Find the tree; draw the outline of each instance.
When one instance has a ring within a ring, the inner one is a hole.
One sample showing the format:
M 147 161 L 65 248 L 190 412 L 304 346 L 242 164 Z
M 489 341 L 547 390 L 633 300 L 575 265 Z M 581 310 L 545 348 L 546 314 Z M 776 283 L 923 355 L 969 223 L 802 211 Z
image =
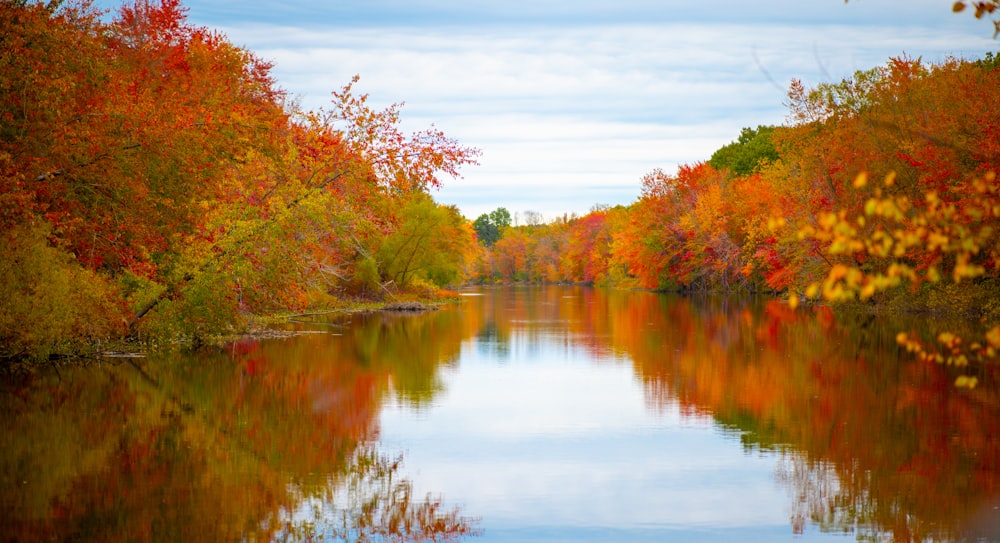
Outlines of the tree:
M 498 227 L 491 222 L 488 214 L 481 214 L 473 223 L 473 227 L 479 241 L 483 246 L 490 247 L 498 241 L 500 236 Z
M 823 114 L 789 130 L 781 160 L 794 163 L 798 175 L 814 179 L 822 197 L 801 199 L 798 207 L 812 210 L 789 221 L 791 228 L 779 226 L 785 237 L 797 232 L 795 243 L 811 248 L 809 272 L 798 279 L 796 287 L 808 297 L 837 302 L 859 300 L 869 303 L 902 303 L 909 307 L 951 307 L 982 318 L 983 328 L 965 341 L 946 329 L 927 340 L 902 330 L 897 341 L 922 359 L 955 365 L 971 372 L 955 378 L 959 385 L 975 386 L 975 366 L 995 359 L 1000 343 L 997 307 L 986 300 L 995 299 L 1000 255 L 996 236 L 1000 210 L 995 172 L 1000 170 L 1000 149 L 997 144 L 1000 121 L 996 108 L 982 106 L 1000 99 L 1000 72 L 986 64 L 953 60 L 931 67 L 905 57 L 837 84 L 798 93 L 802 112 L 822 110 Z M 791 295 L 793 306 L 799 296 Z
M 500 207 L 488 214 L 481 214 L 473 223 L 473 227 L 481 244 L 487 247 L 491 247 L 502 237 L 504 230 L 511 225 L 511 216 L 508 210 L 504 207 Z
M 615 237 L 614 250 L 619 260 L 627 264 L 629 270 L 646 288 L 673 289 L 729 287 L 742 267 L 738 248 L 730 234 L 729 214 L 727 209 L 728 185 L 724 176 L 706 162 L 693 165 L 682 165 L 675 176 L 669 175 L 661 170 L 655 170 L 643 178 L 643 196 L 631 207 L 629 225 Z
M 529 261 L 531 254 L 531 247 L 537 242 L 523 228 L 510 228 L 500 240 L 493 245 L 491 255 L 500 277 L 506 281 L 525 281 L 530 279 Z
M 490 221 L 497 226 L 502 235 L 503 230 L 511 225 L 511 216 L 508 210 L 502 206 L 489 213 Z
M 800 231 L 800 237 L 821 241 L 834 264 L 821 282 L 812 283 L 805 291 L 808 298 L 820 297 L 830 301 L 868 300 L 882 293 L 909 284 L 915 288 L 925 284 L 933 285 L 943 282 L 974 284 L 963 288 L 983 295 L 974 283 L 979 278 L 996 278 L 1000 270 L 1000 191 L 995 173 L 991 172 L 982 177 L 972 180 L 968 189 L 975 196 L 959 205 L 942 200 L 935 192 L 926 193 L 925 202 L 914 202 L 903 196 L 887 197 L 879 187 L 865 205 L 864 214 L 853 219 L 842 211 L 823 215 L 817 228 L 805 227 Z M 934 342 L 928 342 L 901 331 L 897 339 L 899 344 L 923 359 L 965 368 L 971 363 L 993 362 L 1000 356 L 1000 325 L 993 325 L 966 345 L 961 338 L 948 331 L 941 331 Z M 974 387 L 978 381 L 974 376 L 960 375 L 956 384 Z M 867 187 L 867 176 L 861 173 L 854 182 L 859 190 Z M 889 174 L 882 183 L 887 190 L 893 186 L 895 177 Z M 996 308 L 986 306 L 987 318 L 997 319 Z M 973 302 L 966 297 L 964 306 Z
M 383 240 L 377 254 L 382 276 L 400 287 L 405 287 L 415 279 L 420 278 L 439 286 L 445 286 L 457 282 L 464 272 L 467 247 L 473 243 L 471 231 L 467 229 L 466 222 L 454 206 L 438 205 L 427 193 L 417 192 L 401 211 L 402 221 L 396 229 Z
M 714 152 L 708 162 L 712 167 L 718 170 L 728 170 L 737 176 L 743 177 L 756 172 L 764 164 L 776 161 L 779 157 L 778 152 L 771 138 L 777 127 L 760 125 L 755 129 L 743 128 L 737 140 L 721 148 Z
M 606 280 L 609 263 L 611 240 L 611 233 L 607 220 L 610 208 L 605 207 L 592 212 L 568 224 L 567 245 L 563 252 L 561 267 L 564 271 L 564 280 L 581 283 L 598 283 Z
M 0 2 L 0 229 L 27 234 L 24 244 L 3 243 L 18 252 L 29 245 L 45 258 L 19 261 L 4 278 L 33 275 L 25 266 L 47 261 L 63 277 L 89 278 L 102 300 L 84 296 L 92 306 L 57 315 L 80 323 L 36 323 L 39 330 L 60 330 L 88 337 L 98 328 L 86 324 L 126 321 L 131 334 L 202 335 L 222 331 L 239 322 L 242 314 L 326 301 L 338 282 L 351 277 L 399 222 L 398 209 L 414 195 L 440 185 L 439 174 L 456 175 L 459 167 L 475 163 L 476 149 L 465 147 L 433 128 L 405 136 L 399 129 L 400 103 L 378 112 L 353 90 L 357 78 L 335 93 L 330 111 L 298 112 L 271 78 L 269 64 L 229 42 L 220 33 L 189 24 L 180 0 L 139 0 L 123 5 L 107 23 L 88 1 L 73 2 Z M 0 337 L 17 336 L 4 316 Z M 43 351 L 55 344 L 49 339 L 28 342 Z M 15 294 L 21 286 L 3 283 L 0 290 Z M 33 277 L 56 281 L 51 275 L 34 273 Z M 118 326 L 101 326 L 110 335 Z
M 523 213 L 524 217 L 524 222 L 526 226 L 539 226 L 544 224 L 544 218 L 541 212 L 532 210 L 528 210 Z

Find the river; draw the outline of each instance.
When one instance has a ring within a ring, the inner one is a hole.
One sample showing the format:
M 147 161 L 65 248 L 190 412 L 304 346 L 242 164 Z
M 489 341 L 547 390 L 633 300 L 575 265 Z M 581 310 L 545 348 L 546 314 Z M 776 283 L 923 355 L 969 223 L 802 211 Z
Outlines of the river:
M 246 339 L 218 348 L 4 371 L 0 399 L 0 533 L 5 541 L 442 541 L 995 541 L 1000 538 L 1000 384 L 996 368 L 980 368 L 975 390 L 955 388 L 953 368 L 914 361 L 895 345 L 896 332 L 929 328 L 929 319 L 834 315 L 826 308 L 791 309 L 777 300 L 608 291 L 579 287 L 492 287 L 463 291 L 462 303 L 418 315 L 376 313 L 303 317 L 287 326 L 288 337 Z

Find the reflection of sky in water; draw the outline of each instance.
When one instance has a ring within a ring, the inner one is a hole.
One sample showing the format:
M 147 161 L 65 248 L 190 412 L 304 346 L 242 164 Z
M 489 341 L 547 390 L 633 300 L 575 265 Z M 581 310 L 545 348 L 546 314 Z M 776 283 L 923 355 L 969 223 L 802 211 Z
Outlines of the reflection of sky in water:
M 444 390 L 430 406 L 417 411 L 398 405 L 385 406 L 381 421 L 383 450 L 404 452 L 406 473 L 412 477 L 417 494 L 440 493 L 471 517 L 482 517 L 483 541 L 613 541 L 660 540 L 707 541 L 736 538 L 742 541 L 805 540 L 829 536 L 814 531 L 793 537 L 788 493 L 774 481 L 778 455 L 746 453 L 734 436 L 720 431 L 709 418 L 682 417 L 676 404 L 654 412 L 646 407 L 642 388 L 627 359 L 601 358 L 569 341 L 569 336 L 549 330 L 535 335 L 517 331 L 505 345 L 495 345 L 496 338 L 482 337 L 464 345 L 458 367 L 443 374 Z

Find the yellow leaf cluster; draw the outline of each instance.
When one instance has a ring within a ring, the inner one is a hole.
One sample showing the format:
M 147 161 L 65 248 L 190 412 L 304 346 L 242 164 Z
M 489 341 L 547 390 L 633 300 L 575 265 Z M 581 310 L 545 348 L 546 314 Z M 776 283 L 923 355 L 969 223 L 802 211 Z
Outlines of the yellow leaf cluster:
M 946 277 L 956 284 L 997 272 L 1000 259 L 1000 241 L 995 224 L 1000 214 L 1000 196 L 995 173 L 989 173 L 962 185 L 964 193 L 972 196 L 959 201 L 950 201 L 933 191 L 923 194 L 918 204 L 905 195 L 884 195 L 882 187 L 870 188 L 866 174 L 861 174 L 852 182 L 855 190 L 869 190 L 873 193 L 863 204 L 863 214 L 852 221 L 845 210 L 820 214 L 814 225 L 799 229 L 799 239 L 820 242 L 830 266 L 823 281 L 809 284 L 805 291 L 806 298 L 822 298 L 831 302 L 870 299 L 877 294 L 906 284 L 937 283 Z M 936 345 L 928 345 L 902 331 L 897 337 L 897 344 L 920 359 L 959 367 L 995 359 L 1000 348 L 1000 325 L 986 332 L 984 341 L 967 343 L 954 333 L 946 331 L 938 335 Z M 972 388 L 978 383 L 976 377 L 962 376 L 956 380 L 956 386 Z M 895 187 L 895 174 L 885 177 L 884 188 Z
M 899 286 L 903 279 L 918 283 L 923 281 L 936 282 L 943 278 L 939 266 L 951 264 L 950 276 L 955 283 L 982 276 L 988 272 L 985 263 L 1000 261 L 1000 241 L 991 220 L 1000 216 L 1000 196 L 997 191 L 996 174 L 990 173 L 972 181 L 968 187 L 977 196 L 960 206 L 953 202 L 946 202 L 934 191 L 923 195 L 924 205 L 917 207 L 905 196 L 884 196 L 881 188 L 877 188 L 864 205 L 864 214 L 851 221 L 845 210 L 820 214 L 815 226 L 809 225 L 799 230 L 799 239 L 819 241 L 826 246 L 825 253 L 835 257 L 864 255 L 875 259 L 876 268 L 883 266 L 886 272 L 848 273 L 838 264 L 832 264 L 824 282 L 823 297 L 830 301 L 858 298 L 866 299 L 880 291 Z M 861 174 L 854 181 L 853 186 L 860 191 L 868 186 L 867 174 Z M 884 182 L 886 189 L 895 185 L 895 174 L 888 174 Z

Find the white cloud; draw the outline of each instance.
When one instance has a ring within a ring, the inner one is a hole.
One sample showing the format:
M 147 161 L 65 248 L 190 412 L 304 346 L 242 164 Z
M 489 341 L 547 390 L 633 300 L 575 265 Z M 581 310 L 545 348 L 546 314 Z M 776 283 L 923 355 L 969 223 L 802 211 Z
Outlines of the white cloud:
M 357 90 L 370 93 L 376 104 L 406 101 L 403 113 L 406 126 L 416 130 L 432 123 L 463 143 L 483 148 L 482 166 L 465 169 L 463 180 L 445 180 L 446 188 L 436 195 L 440 201 L 457 204 L 470 218 L 501 205 L 513 210 L 541 210 L 551 217 L 566 212 L 584 213 L 594 203 L 581 200 L 590 187 L 631 187 L 631 199 L 622 200 L 625 190 L 611 203 L 627 203 L 639 195 L 639 177 L 655 167 L 674 168 L 677 164 L 707 160 L 715 149 L 736 138 L 741 128 L 784 121 L 783 93 L 790 79 L 797 76 L 809 84 L 844 78 L 856 70 L 884 63 L 890 55 L 906 53 L 940 61 L 946 54 L 976 53 L 991 43 L 986 36 L 941 34 L 925 28 L 893 28 L 885 26 L 685 24 L 525 27 L 502 26 L 337 28 L 312 25 L 308 29 L 236 24 L 226 29 L 232 39 L 275 63 L 275 73 L 281 84 L 312 108 L 324 106 L 331 91 L 359 73 L 362 78 Z M 474 188 L 497 198 L 494 202 L 476 198 Z M 503 189 L 526 185 L 538 187 L 533 191 Z

